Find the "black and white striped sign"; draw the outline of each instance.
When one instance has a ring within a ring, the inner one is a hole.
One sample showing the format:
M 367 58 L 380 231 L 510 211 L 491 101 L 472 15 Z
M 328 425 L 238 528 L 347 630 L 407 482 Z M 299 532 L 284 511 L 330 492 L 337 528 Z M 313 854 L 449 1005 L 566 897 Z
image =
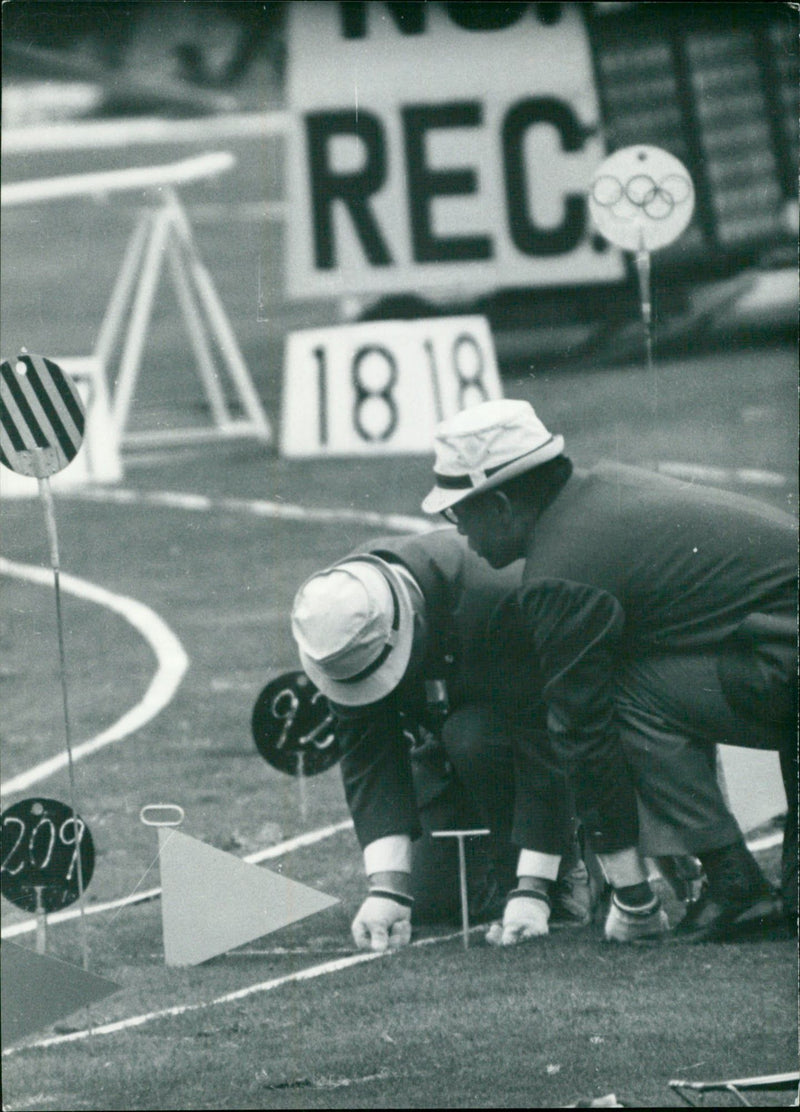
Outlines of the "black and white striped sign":
M 84 406 L 76 386 L 57 364 L 43 356 L 22 352 L 13 368 L 9 361 L 3 361 L 0 367 L 0 462 L 17 473 L 38 478 L 45 478 L 62 470 L 73 460 L 81 447 L 85 425 Z

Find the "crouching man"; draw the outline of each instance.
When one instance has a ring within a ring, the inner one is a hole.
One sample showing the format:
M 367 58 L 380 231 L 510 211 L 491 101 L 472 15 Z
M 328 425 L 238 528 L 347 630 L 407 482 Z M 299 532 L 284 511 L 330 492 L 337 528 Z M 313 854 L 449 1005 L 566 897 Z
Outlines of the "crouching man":
M 498 570 L 525 559 L 521 585 L 505 610 L 503 629 L 520 626 L 546 701 L 548 734 L 572 785 L 577 813 L 615 894 L 605 932 L 610 939 L 626 932 L 643 938 L 661 935 L 668 926 L 638 851 L 639 830 L 636 794 L 695 829 L 695 846 L 708 878 L 708 890 L 677 926 L 674 937 L 688 942 L 729 939 L 773 929 L 783 913 L 797 929 L 797 524 L 790 516 L 754 500 L 677 481 L 636 468 L 606 465 L 579 472 L 564 453 L 564 438 L 550 433 L 527 402 L 506 399 L 473 405 L 436 428 L 435 486 L 423 502 L 424 511 L 449 515 L 475 552 Z M 788 804 L 782 863 L 781 900 L 762 875 L 707 771 L 717 742 L 779 751 Z
M 352 925 L 357 945 L 378 950 L 408 942 L 413 922 L 459 921 L 459 893 L 456 848 L 451 840 L 432 837 L 435 830 L 486 828 L 490 836 L 466 842 L 470 921 L 503 920 L 490 928 L 489 941 L 507 944 L 547 934 L 552 926 L 585 926 L 591 918 L 587 871 L 576 849 L 575 823 L 566 777 L 551 757 L 541 688 L 525 645 L 516 650 L 510 628 L 489 639 L 490 620 L 519 586 L 522 562 L 495 571 L 473 553 L 454 529 L 446 527 L 423 535 L 382 539 L 307 580 L 297 592 L 292 613 L 292 630 L 304 671 L 328 699 L 334 712 L 345 792 L 363 854 L 370 890 Z M 669 820 L 651 840 L 650 853 L 691 853 Z

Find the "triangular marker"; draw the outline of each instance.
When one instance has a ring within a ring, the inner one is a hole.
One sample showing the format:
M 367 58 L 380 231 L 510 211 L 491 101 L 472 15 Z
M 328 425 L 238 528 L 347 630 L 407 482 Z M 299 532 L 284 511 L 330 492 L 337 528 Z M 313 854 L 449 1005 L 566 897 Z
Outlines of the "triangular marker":
M 4 942 L 0 948 L 0 962 L 2 966 L 2 977 L 0 981 L 0 1005 L 2 1009 L 2 1032 L 1 1039 L 3 1048 L 32 1032 L 39 1030 L 91 1003 L 119 990 L 121 986 L 105 978 L 89 973 L 77 966 L 9 942 Z
M 200 963 L 336 904 L 338 900 L 266 869 L 249 863 L 171 828 L 159 827 L 159 840 L 164 948 L 166 964 L 171 966 L 192 965 Z

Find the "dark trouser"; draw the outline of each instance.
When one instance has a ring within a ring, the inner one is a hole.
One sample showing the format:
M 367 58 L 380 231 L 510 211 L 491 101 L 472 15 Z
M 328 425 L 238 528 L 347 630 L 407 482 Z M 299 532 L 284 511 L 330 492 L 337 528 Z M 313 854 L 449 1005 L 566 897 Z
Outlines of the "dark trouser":
M 791 713 L 793 695 L 790 689 L 784 692 L 785 707 L 774 706 L 776 719 L 771 722 L 734 711 L 719 679 L 719 658 L 710 655 L 652 656 L 628 665 L 620 677 L 617 704 L 622 741 L 641 802 L 659 827 L 672 828 L 679 837 L 677 852 L 700 853 L 725 846 L 742 836 L 738 826 L 728 811 L 716 778 L 708 776 L 716 743 L 779 751 L 788 805 L 782 860 L 782 894 L 789 914 L 796 915 L 798 863 L 797 804 L 797 729 Z M 688 841 L 681 831 L 691 832 Z
M 538 745 L 513 746 L 511 725 L 484 705 L 464 705 L 452 713 L 444 723 L 441 745 L 420 749 L 411 757 L 423 836 L 412 846 L 412 893 L 415 899 L 413 915 L 416 922 L 449 921 L 460 922 L 460 902 L 457 839 L 432 837 L 433 830 L 489 829 L 490 835 L 465 839 L 465 852 L 470 920 L 475 922 L 501 916 L 505 894 L 515 885 L 518 848 L 512 841 L 512 827 L 515 823 L 516 784 L 533 805 L 525 808 L 530 814 L 523 843 L 560 857 L 569 851 L 573 826 L 564 777 L 537 759 Z

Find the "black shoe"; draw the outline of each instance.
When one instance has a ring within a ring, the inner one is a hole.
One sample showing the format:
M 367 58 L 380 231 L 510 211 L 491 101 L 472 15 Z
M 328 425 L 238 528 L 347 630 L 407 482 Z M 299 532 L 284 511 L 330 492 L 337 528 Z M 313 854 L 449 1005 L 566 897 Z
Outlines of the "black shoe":
M 699 899 L 690 906 L 684 917 L 672 931 L 671 940 L 677 943 L 719 942 L 740 940 L 746 938 L 775 937 L 775 932 L 785 924 L 782 902 L 778 896 L 767 892 L 749 899 L 727 900 L 715 899 L 707 889 Z

